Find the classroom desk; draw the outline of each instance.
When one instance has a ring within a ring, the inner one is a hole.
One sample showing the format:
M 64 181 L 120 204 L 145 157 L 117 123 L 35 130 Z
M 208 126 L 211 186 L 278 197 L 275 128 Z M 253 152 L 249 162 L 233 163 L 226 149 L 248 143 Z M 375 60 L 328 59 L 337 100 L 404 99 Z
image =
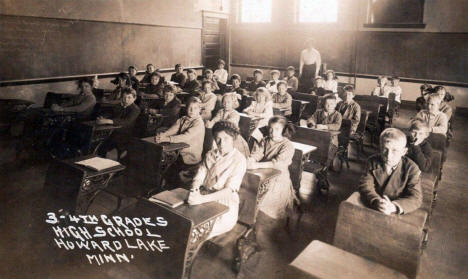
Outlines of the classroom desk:
M 318 240 L 314 240 L 290 263 L 286 271 L 287 278 L 307 279 L 310 278 L 334 279 L 355 278 L 363 279 L 384 278 L 399 278 L 403 279 L 406 278 L 403 274 L 367 259 L 348 252 Z
M 80 123 L 79 130 L 83 140 L 81 143 L 82 148 L 81 149 L 83 155 L 94 154 L 96 153 L 100 145 L 112 134 L 115 129 L 122 128 L 118 125 L 106 124 L 99 124 L 95 121 L 87 121 Z
M 177 159 L 181 150 L 190 146 L 189 144 L 183 143 L 156 143 L 154 137 L 141 138 L 143 139 L 133 138 L 130 143 L 128 150 L 128 159 L 129 161 L 127 166 L 128 170 L 127 180 L 127 184 L 133 187 L 138 187 L 140 192 L 140 196 L 146 196 L 151 192 L 155 190 L 158 192 L 163 190 L 163 175 Z
M 293 161 L 289 167 L 291 179 L 293 184 L 294 189 L 297 191 L 300 189 L 301 181 L 305 163 L 308 162 L 310 153 L 318 149 L 315 146 L 304 144 L 297 142 L 291 141 L 295 149 L 295 153 L 293 157 Z
M 249 116 L 248 114 L 244 113 L 239 113 L 240 117 L 243 118 L 247 118 L 251 120 L 247 122 L 249 123 L 249 126 L 248 133 L 250 137 L 250 135 L 258 126 L 258 124 L 261 119 L 261 118 Z
M 137 203 L 119 212 L 119 216 L 136 217 L 162 217 L 167 221 L 168 226 L 161 229 L 161 234 L 164 240 L 170 248 L 163 253 L 143 253 L 135 257 L 135 259 L 132 263 L 145 278 L 164 278 L 169 279 L 174 278 L 183 279 L 190 278 L 191 269 L 194 261 L 200 248 L 206 240 L 212 229 L 217 217 L 228 211 L 228 207 L 216 202 L 211 202 L 198 205 L 192 205 L 184 204 L 175 208 L 171 208 L 155 203 L 153 203 L 146 199 L 140 199 Z M 175 189 L 176 193 L 182 197 L 188 197 L 188 191 L 184 189 Z
M 56 160 L 52 162 L 48 169 L 44 186 L 44 190 L 50 194 L 52 198 L 57 198 L 57 203 L 61 203 L 65 202 L 67 207 L 71 205 L 71 210 L 76 214 L 86 214 L 89 207 L 95 198 L 101 191 L 105 191 L 109 182 L 115 174 L 124 170 L 126 166 L 120 165 L 105 170 L 97 171 L 91 169 L 74 163 L 98 156 L 92 155 L 88 155 L 65 160 Z
M 162 126 L 163 122 L 168 116 L 167 116 L 160 114 L 152 114 L 148 112 L 143 112 L 145 113 L 141 113 L 137 120 L 135 127 L 135 136 L 142 138 L 144 137 L 148 137 L 156 135 L 156 130 Z

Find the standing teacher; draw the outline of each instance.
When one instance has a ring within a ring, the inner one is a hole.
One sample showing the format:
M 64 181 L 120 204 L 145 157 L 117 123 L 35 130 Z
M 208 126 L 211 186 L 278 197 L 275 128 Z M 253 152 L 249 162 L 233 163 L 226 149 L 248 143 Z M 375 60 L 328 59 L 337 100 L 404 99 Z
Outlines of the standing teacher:
M 309 93 L 311 88 L 314 87 L 314 78 L 318 75 L 321 65 L 321 56 L 319 52 L 313 47 L 314 40 L 309 38 L 306 42 L 306 46 L 307 48 L 301 51 L 299 69 L 299 91 L 302 92 Z

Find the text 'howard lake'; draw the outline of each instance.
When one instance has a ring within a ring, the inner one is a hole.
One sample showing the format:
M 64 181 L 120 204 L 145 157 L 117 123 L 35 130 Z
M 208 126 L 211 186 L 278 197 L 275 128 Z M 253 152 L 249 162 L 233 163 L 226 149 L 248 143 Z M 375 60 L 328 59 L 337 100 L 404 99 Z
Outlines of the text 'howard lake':
M 135 251 L 146 253 L 162 253 L 170 248 L 164 239 L 163 234 L 167 232 L 168 222 L 162 217 L 127 217 L 102 215 L 98 216 L 94 215 L 62 215 L 49 212 L 45 221 L 50 226 L 53 233 L 53 239 L 56 246 L 61 249 L 68 250 L 83 250 L 88 263 L 100 265 L 107 263 L 128 263 L 135 258 Z

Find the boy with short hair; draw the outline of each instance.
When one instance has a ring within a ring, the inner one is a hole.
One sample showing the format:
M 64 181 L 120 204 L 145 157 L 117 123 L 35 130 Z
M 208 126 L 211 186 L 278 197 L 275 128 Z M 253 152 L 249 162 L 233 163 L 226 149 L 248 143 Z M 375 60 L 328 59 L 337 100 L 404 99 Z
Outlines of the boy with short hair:
M 286 73 L 286 77 L 283 79 L 287 82 L 288 90 L 289 93 L 293 93 L 297 91 L 299 82 L 297 77 L 295 77 L 295 68 L 292 66 L 288 66 L 287 69 Z
M 410 130 L 410 135 L 408 138 L 408 149 L 407 156 L 414 161 L 422 172 L 429 172 L 431 167 L 432 159 L 432 148 L 430 143 L 427 139 L 429 135 L 429 129 L 425 123 L 420 120 L 414 120 L 411 125 Z
M 278 70 L 272 70 L 270 73 L 270 74 L 272 78 L 268 83 L 266 86 L 267 89 L 273 94 L 273 93 L 277 93 L 278 91 L 277 85 L 279 81 L 280 73 Z
M 187 78 L 185 74 L 183 72 L 183 66 L 180 64 L 176 64 L 175 67 L 175 73 L 171 75 L 171 77 L 170 81 L 177 83 L 177 87 L 178 85 L 181 89 L 182 88 L 186 85 L 185 84 Z
M 324 109 L 320 109 L 315 112 L 308 120 L 300 120 L 300 125 L 321 130 L 338 131 L 340 130 L 342 121 L 342 117 L 340 113 L 335 110 L 337 103 L 336 99 L 332 96 L 326 96 L 324 102 Z M 329 150 L 328 157 L 327 166 L 331 166 L 336 153 L 338 149 L 338 136 L 334 135 L 331 140 L 331 144 Z
M 372 156 L 368 158 L 365 174 L 361 177 L 358 188 L 362 198 L 370 207 L 383 213 L 389 215 L 393 213 L 398 214 L 406 214 L 416 210 L 422 205 L 422 192 L 420 182 L 420 171 L 417 165 L 412 160 L 405 156 L 407 149 L 406 147 L 407 141 L 405 134 L 401 131 L 395 128 L 386 128 L 380 136 L 380 153 Z
M 150 63 L 151 64 L 147 64 L 146 69 L 145 75 L 144 76 L 140 82 L 143 83 L 150 83 L 150 81 L 152 73 L 154 73 L 156 69 L 154 65 Z
M 359 104 L 353 100 L 354 98 L 354 89 L 352 85 L 348 85 L 344 87 L 345 95 L 345 100 L 338 104 L 336 110 L 341 113 L 343 119 L 347 119 L 351 120 L 352 124 L 351 130 L 351 134 L 355 133 L 359 124 L 361 116 L 361 109 Z
M 115 148 L 120 152 L 126 150 L 128 143 L 132 137 L 134 124 L 140 113 L 140 109 L 134 102 L 136 98 L 136 91 L 131 88 L 126 88 L 122 90 L 121 103 L 120 105 L 115 107 L 111 117 L 110 118 L 98 117 L 96 121 L 98 125 L 115 125 L 121 127 L 115 130 L 114 130 L 110 137 L 103 142 L 98 151 L 99 156 L 105 157 L 108 152 Z
M 292 97 L 287 91 L 287 83 L 284 81 L 279 81 L 277 84 L 277 90 L 278 92 L 273 94 L 272 97 L 273 104 L 273 108 L 275 108 L 283 111 L 284 116 L 290 116 L 292 113 Z
M 378 86 L 373 90 L 371 95 L 381 97 L 388 98 L 389 90 L 388 82 L 388 78 L 385 76 L 379 76 L 377 82 L 378 82 Z
M 129 66 L 128 69 L 128 73 L 131 83 L 131 85 L 134 90 L 138 90 L 139 84 L 140 81 L 136 78 L 137 70 L 135 66 Z
M 258 88 L 262 87 L 266 87 L 266 85 L 264 81 L 263 80 L 263 71 L 259 70 L 261 69 L 255 69 L 253 73 L 254 77 L 254 81 L 250 82 L 247 87 L 247 90 L 251 92 L 255 92 Z
M 435 133 L 439 133 L 445 135 L 447 134 L 448 126 L 448 120 L 446 114 L 445 114 L 439 110 L 439 107 L 441 100 L 437 93 L 434 93 L 428 96 L 427 103 L 427 109 L 422 110 L 418 112 L 414 119 L 420 120 L 426 124 L 429 128 L 431 132 Z
M 200 83 L 197 81 L 196 76 L 197 76 L 195 70 L 191 69 L 187 69 L 187 73 L 188 79 L 185 83 L 183 88 L 183 91 L 193 94 L 195 94 L 195 91 L 199 89 L 200 87 Z
M 241 87 L 242 83 L 241 77 L 237 74 L 233 74 L 231 78 L 232 90 L 232 91 L 236 93 L 238 99 L 238 107 L 235 109 L 240 112 L 247 108 L 248 104 L 248 91 Z

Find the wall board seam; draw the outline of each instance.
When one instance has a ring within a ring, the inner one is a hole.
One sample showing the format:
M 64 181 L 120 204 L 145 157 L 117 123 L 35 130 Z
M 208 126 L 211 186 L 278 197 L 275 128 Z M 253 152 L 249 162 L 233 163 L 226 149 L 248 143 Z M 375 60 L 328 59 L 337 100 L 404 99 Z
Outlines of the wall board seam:
M 65 76 L 42 78 L 25 79 L 17 80 L 10 80 L 0 81 L 0 87 L 27 85 L 47 83 L 57 82 L 61 82 L 77 80 L 81 78 L 98 76 L 98 78 L 103 78 L 114 77 L 121 72 L 112 72 L 110 73 L 104 73 L 86 74 Z M 161 68 L 158 72 L 163 73 L 174 72 L 174 68 Z M 203 64 L 198 66 L 194 66 L 184 67 L 184 69 L 192 69 L 196 70 L 200 69 L 204 69 Z M 137 75 L 143 75 L 146 71 L 138 71 Z
M 185 26 L 169 25 L 151 24 L 147 23 L 125 22 L 109 21 L 101 20 L 81 19 L 69 18 L 49 17 L 37 16 L 19 15 L 15 15 L 1 14 L 0 12 L 0 16 L 8 17 L 23 18 L 33 18 L 42 19 L 57 20 L 77 22 L 82 22 L 105 23 L 115 24 L 128 25 L 133 25 L 153 27 L 170 28 L 184 29 L 188 29 L 201 30 L 202 26 L 198 27 Z

